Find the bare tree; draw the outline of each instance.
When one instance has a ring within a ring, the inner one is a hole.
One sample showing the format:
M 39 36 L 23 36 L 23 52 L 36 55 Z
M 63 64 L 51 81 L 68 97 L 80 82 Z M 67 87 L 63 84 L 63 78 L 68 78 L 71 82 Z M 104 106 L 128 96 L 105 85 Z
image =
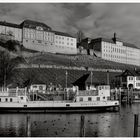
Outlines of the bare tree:
M 15 67 L 18 65 L 18 61 L 15 61 L 15 58 L 11 58 L 9 53 L 5 51 L 0 51 L 0 86 L 3 86 L 5 88 L 7 85 L 7 81 L 8 83 L 11 78 L 14 72 Z

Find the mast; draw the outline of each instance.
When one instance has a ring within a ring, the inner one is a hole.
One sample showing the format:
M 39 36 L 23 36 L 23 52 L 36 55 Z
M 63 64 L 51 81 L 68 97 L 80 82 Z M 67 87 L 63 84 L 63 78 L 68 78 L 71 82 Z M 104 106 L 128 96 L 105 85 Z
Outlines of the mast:
M 92 85 L 92 79 L 93 73 L 92 70 L 90 76 L 91 74 L 91 87 Z
M 67 69 L 65 74 L 66 76 L 66 84 L 65 82 L 66 86 L 65 84 L 66 92 L 67 94 L 67 78 L 68 74 Z M 65 95 L 65 93 L 63 94 Z M 65 100 L 65 96 L 64 97 Z
M 109 78 L 109 70 L 107 70 L 107 85 L 110 85 Z

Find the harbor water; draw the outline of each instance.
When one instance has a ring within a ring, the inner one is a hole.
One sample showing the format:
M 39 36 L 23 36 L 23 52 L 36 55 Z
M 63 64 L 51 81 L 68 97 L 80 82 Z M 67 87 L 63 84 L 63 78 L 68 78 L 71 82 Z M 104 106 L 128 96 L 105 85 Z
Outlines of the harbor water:
M 30 136 L 33 137 L 79 137 L 80 135 L 81 114 L 85 116 L 85 137 L 133 137 L 134 123 L 134 114 L 138 114 L 140 111 L 140 106 L 139 102 L 134 104 L 130 105 L 125 104 L 121 106 L 121 108 L 119 112 L 106 112 L 84 113 L 71 113 L 67 114 L 61 113 L 62 114 L 56 113 L 51 114 L 49 113 L 37 113 L 31 114 L 19 113 L 21 114 L 16 113 L 0 114 L 0 137 L 26 137 L 27 124 L 26 120 L 28 115 L 30 118 Z M 140 133 L 139 131 L 139 135 L 140 137 Z

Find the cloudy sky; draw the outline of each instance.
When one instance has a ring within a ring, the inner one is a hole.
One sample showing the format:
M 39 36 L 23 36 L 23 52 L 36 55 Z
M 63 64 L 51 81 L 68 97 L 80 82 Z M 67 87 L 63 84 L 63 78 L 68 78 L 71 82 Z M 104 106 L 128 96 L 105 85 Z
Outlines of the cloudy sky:
M 50 26 L 55 30 L 66 32 L 67 32 L 74 35 L 78 30 L 82 30 L 88 38 L 89 37 L 93 38 L 100 37 L 105 37 L 110 38 L 112 37 L 114 32 L 116 32 L 118 37 L 127 42 L 136 44 L 139 48 L 140 46 L 140 3 L 138 4 L 128 4 L 126 3 L 122 4 L 116 3 L 118 4 L 112 3 L 114 4 L 108 3 L 98 3 L 100 4 L 94 3 L 44 3 L 41 4 L 37 3 L 38 4 L 32 3 L 31 4 L 21 3 L 17 4 L 13 3 L 12 4 L 8 3 L 1 3 L 0 6 L 0 20 L 6 20 L 7 22 L 11 22 L 19 24 L 24 20 L 27 19 L 37 20 L 38 21 L 43 22 Z

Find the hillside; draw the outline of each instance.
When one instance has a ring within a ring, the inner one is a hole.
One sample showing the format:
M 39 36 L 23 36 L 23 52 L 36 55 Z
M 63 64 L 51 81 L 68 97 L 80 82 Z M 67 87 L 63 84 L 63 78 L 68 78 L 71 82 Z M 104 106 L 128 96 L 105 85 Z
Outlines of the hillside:
M 7 81 L 7 85 L 8 85 L 12 83 L 12 86 L 15 86 L 24 87 L 34 83 L 43 83 L 47 85 L 48 86 L 51 82 L 55 85 L 61 84 L 62 88 L 66 86 L 66 70 L 68 73 L 67 82 L 67 86 L 73 86 L 72 85 L 72 83 L 85 74 L 90 74 L 92 68 L 93 74 L 93 83 L 98 84 L 106 84 L 107 82 L 107 72 L 109 69 L 110 80 L 109 78 L 112 88 L 115 84 L 115 80 L 116 80 L 115 76 L 121 74 L 119 73 L 123 71 L 126 69 L 132 69 L 136 68 L 139 69 L 139 67 L 138 66 L 130 65 L 123 64 L 109 61 L 93 56 L 83 55 L 77 54 L 79 55 L 70 55 L 54 54 L 50 53 L 36 52 L 26 49 L 23 46 L 21 50 L 15 51 L 8 50 L 5 45 L 5 47 L 0 47 L 0 50 L 8 51 L 11 55 L 16 57 L 18 58 L 14 60 L 16 64 L 17 60 L 20 65 L 15 69 L 15 73 L 12 77 L 10 81 Z M 91 76 L 86 81 L 90 83 Z M 44 67 L 46 66 L 53 66 L 51 67 Z
M 67 86 L 66 85 L 66 70 L 64 69 L 46 68 L 23 68 L 21 69 L 17 69 L 15 75 L 13 76 L 12 83 L 14 83 L 15 86 L 25 86 L 29 84 L 33 84 L 43 83 L 47 85 L 47 86 L 51 83 L 55 85 L 61 84 L 60 85 L 63 87 Z M 85 74 L 90 74 L 90 71 L 82 70 L 67 70 L 68 75 L 67 76 L 67 85 L 71 87 L 74 82 L 78 79 Z M 94 71 L 93 73 L 93 77 L 92 77 L 94 85 L 95 84 L 101 84 L 99 83 L 106 84 L 107 82 L 107 73 L 105 72 Z M 110 77 L 110 84 L 113 86 L 115 83 L 114 84 L 115 76 L 121 73 L 113 72 L 111 72 L 109 73 Z M 90 75 L 86 82 L 89 83 L 91 78 Z
M 139 67 L 138 66 L 130 65 L 119 63 L 114 62 L 105 60 L 102 59 L 97 57 L 86 55 L 65 55 L 57 54 L 45 53 L 39 54 L 39 53 L 35 56 L 29 57 L 27 58 L 28 62 L 28 64 L 45 65 L 57 65 L 71 67 L 80 67 L 87 68 L 110 69 L 119 70 L 132 69 L 136 68 L 139 69 Z

